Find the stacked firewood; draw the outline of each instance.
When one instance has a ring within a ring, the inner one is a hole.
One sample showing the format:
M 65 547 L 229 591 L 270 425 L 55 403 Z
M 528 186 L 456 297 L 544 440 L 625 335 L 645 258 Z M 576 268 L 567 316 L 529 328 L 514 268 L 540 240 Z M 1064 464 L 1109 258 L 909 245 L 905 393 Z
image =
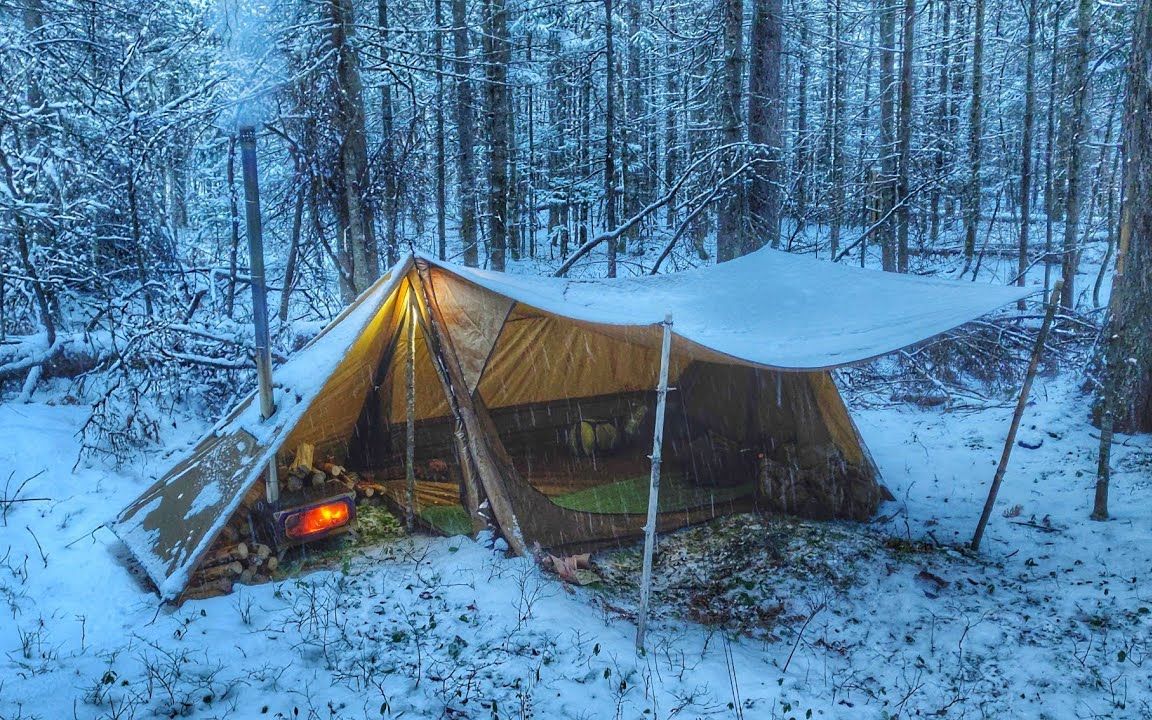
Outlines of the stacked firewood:
M 264 489 L 257 485 L 243 500 L 240 507 L 230 520 L 222 529 L 214 545 L 201 561 L 191 580 L 181 600 L 206 598 L 230 593 L 235 583 L 254 584 L 271 581 L 279 565 L 279 559 L 271 547 L 254 539 L 249 517 L 252 506 L 263 496 Z
M 290 493 L 313 487 L 319 487 L 329 483 L 338 483 L 349 489 L 355 488 L 360 479 L 357 473 L 349 471 L 330 457 L 318 461 L 315 457 L 315 448 L 311 444 L 303 443 L 297 448 L 292 464 L 278 467 L 281 480 L 282 490 Z
M 231 545 L 225 545 L 209 553 L 204 559 L 196 572 L 192 583 L 185 594 L 185 599 L 209 597 L 231 592 L 235 583 L 254 584 L 270 581 L 279 565 L 279 560 L 268 544 L 239 542 Z
M 258 541 L 249 520 L 253 507 L 264 496 L 265 488 L 258 483 L 247 495 L 195 572 L 182 599 L 197 599 L 217 596 L 231 592 L 235 583 L 252 584 L 267 582 L 274 578 L 279 565 L 279 559 L 271 547 Z M 357 503 L 377 504 L 384 501 L 387 489 L 370 475 L 362 476 L 343 467 L 332 458 L 316 459 L 314 446 L 303 442 L 297 449 L 292 463 L 278 466 L 278 473 L 282 493 L 289 494 L 334 483 L 357 493 Z

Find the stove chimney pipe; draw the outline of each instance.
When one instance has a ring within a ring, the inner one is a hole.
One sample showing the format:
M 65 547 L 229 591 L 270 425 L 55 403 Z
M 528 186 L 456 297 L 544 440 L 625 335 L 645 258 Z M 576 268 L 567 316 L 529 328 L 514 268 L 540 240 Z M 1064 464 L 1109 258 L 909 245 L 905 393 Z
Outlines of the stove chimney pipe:
M 254 126 L 244 126 L 239 129 L 243 178 L 245 195 L 246 225 L 250 259 L 250 283 L 252 291 L 253 319 L 255 334 L 255 353 L 261 414 L 261 420 L 268 420 L 276 410 L 273 397 L 271 369 L 269 328 L 262 235 L 262 226 L 256 158 L 256 139 Z M 275 504 L 279 498 L 279 486 L 275 457 L 269 463 L 266 487 L 268 504 Z

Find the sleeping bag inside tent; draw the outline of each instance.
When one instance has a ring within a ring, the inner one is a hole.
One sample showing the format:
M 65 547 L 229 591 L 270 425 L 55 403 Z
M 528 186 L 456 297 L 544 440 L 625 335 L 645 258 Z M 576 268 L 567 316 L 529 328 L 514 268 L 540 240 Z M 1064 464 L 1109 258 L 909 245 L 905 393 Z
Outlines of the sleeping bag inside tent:
M 588 281 L 506 275 L 410 257 L 395 266 L 311 343 L 276 371 L 277 413 L 263 423 L 249 397 L 185 458 L 119 516 L 115 528 L 167 598 L 177 597 L 227 524 L 261 498 L 268 463 L 287 469 L 302 446 L 384 492 L 398 511 L 408 506 L 408 426 L 413 427 L 414 511 L 422 526 L 445 533 L 470 533 L 489 526 L 521 553 L 533 545 L 569 551 L 619 542 L 640 535 L 645 522 L 664 316 L 673 317 L 658 526 L 663 531 L 736 511 L 771 510 L 818 518 L 868 519 L 887 493 L 828 371 L 921 341 L 1020 297 L 1021 291 L 859 270 L 771 251 L 763 251 L 731 262 L 679 275 Z

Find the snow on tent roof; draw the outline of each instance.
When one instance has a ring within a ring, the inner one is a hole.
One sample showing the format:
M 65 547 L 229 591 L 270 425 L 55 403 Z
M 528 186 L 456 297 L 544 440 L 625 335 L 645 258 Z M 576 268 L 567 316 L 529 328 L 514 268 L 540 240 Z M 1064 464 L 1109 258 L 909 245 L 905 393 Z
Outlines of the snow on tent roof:
M 797 371 L 825 369 L 863 361 L 924 340 L 1029 294 L 1024 290 L 862 270 L 764 249 L 740 259 L 679 274 L 603 280 L 584 280 L 521 276 L 461 267 L 424 258 L 429 264 L 537 310 L 583 322 L 620 326 L 652 326 L 672 313 L 676 335 L 740 362 Z M 414 259 L 408 255 L 339 315 L 313 342 L 275 370 L 277 413 L 262 423 L 251 395 L 242 402 L 159 480 L 119 515 L 113 527 L 167 600 L 182 593 L 195 566 L 268 463 L 316 401 L 323 387 L 339 373 L 368 373 L 369 352 L 353 351 L 358 341 L 381 333 L 387 304 L 407 277 L 420 282 L 409 270 Z
M 186 587 L 190 573 L 250 489 L 255 484 L 285 438 L 307 412 L 325 384 L 347 358 L 357 340 L 370 328 L 387 300 L 403 280 L 412 258 L 404 258 L 335 318 L 316 338 L 274 371 L 276 412 L 266 423 L 261 421 L 254 393 L 247 396 L 168 471 L 118 516 L 112 528 L 156 585 L 163 599 L 173 599 Z
M 545 312 L 587 322 L 614 325 L 648 325 L 661 322 L 671 312 L 676 335 L 736 359 L 776 369 L 795 370 L 828 369 L 865 361 L 925 340 L 1030 294 L 1026 288 L 969 283 L 862 269 L 766 249 L 734 260 L 681 273 L 629 278 L 590 280 L 513 275 L 428 260 L 488 289 Z

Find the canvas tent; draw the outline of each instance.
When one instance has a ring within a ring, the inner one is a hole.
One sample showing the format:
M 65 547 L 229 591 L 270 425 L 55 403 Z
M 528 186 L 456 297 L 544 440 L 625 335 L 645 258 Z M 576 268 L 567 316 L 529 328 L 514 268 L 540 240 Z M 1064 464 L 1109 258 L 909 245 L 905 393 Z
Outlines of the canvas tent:
M 376 478 L 403 502 L 407 418 L 414 417 L 418 513 L 423 524 L 446 531 L 493 527 L 518 551 L 533 545 L 571 550 L 635 537 L 643 528 L 654 399 L 665 315 L 672 315 L 671 385 L 664 438 L 665 482 L 657 524 L 661 531 L 743 509 L 766 508 L 810 516 L 867 519 L 886 492 L 828 371 L 922 341 L 1024 296 L 1024 291 L 856 269 L 768 250 L 729 262 L 680 274 L 605 280 L 554 279 L 489 272 L 411 256 L 400 261 L 274 374 L 277 412 L 262 423 L 254 397 L 248 397 L 117 518 L 114 528 L 167 599 L 177 598 L 226 523 L 261 487 L 269 461 L 287 462 L 301 443 Z M 416 392 L 411 412 L 406 401 L 410 362 Z

